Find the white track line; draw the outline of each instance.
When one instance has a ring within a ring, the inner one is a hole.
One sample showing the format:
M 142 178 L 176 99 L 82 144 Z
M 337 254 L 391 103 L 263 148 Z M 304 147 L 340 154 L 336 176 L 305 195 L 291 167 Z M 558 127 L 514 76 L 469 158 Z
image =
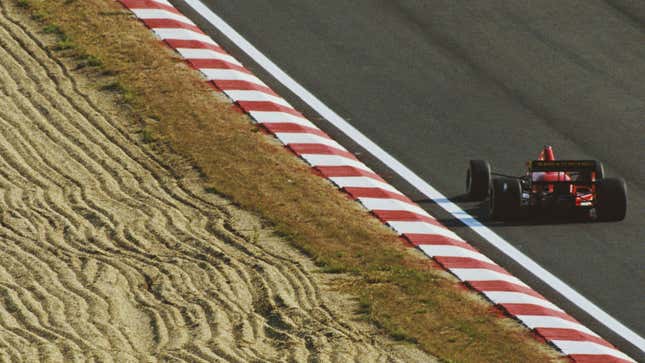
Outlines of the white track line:
M 392 156 L 337 114 L 282 70 L 229 25 L 199 0 L 183 0 L 213 26 L 229 38 L 242 50 L 277 80 L 306 103 L 321 116 L 340 130 L 403 178 L 423 194 L 434 201 L 502 252 L 522 266 L 574 304 L 598 321 L 628 341 L 639 349 L 645 352 L 645 339 L 637 334 L 576 291 L 567 284 L 541 266 L 452 202 L 448 200 L 445 196 Z

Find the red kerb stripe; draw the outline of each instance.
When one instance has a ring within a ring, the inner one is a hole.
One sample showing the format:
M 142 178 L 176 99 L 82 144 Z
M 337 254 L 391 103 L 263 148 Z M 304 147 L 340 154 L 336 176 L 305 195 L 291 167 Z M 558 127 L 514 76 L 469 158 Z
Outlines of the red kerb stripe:
M 295 143 L 293 144 L 289 144 L 288 147 L 298 154 L 316 154 L 333 155 L 337 155 L 347 157 L 355 157 L 351 153 L 327 145 L 321 144 L 299 144 Z
M 492 291 L 518 292 L 546 300 L 544 297 L 532 289 L 531 288 L 519 285 L 504 281 L 471 281 L 467 283 L 476 290 L 481 292 Z
M 369 198 L 373 198 L 394 199 L 402 201 L 410 204 L 414 204 L 408 197 L 386 190 L 380 188 L 360 187 L 348 187 L 344 190 L 355 198 L 361 198 L 359 197 Z M 354 159 L 356 157 L 352 155 Z
M 540 315 L 557 317 L 566 320 L 576 323 L 580 323 L 569 315 L 565 313 L 559 311 L 536 305 L 530 304 L 523 304 L 507 303 L 505 304 L 499 304 L 502 306 L 512 315 L 516 316 L 521 315 Z
M 632 361 L 622 359 L 609 355 L 603 355 L 581 354 L 577 354 L 568 356 L 576 363 L 632 363 Z
M 220 89 L 225 90 L 253 90 L 263 92 L 274 96 L 279 97 L 274 91 L 267 87 L 255 84 L 247 81 L 233 80 L 215 80 L 211 81 Z
M 191 40 L 169 39 L 165 39 L 165 41 L 170 47 L 175 49 L 179 48 L 198 49 L 206 49 L 215 51 L 224 54 L 228 55 L 228 53 L 218 46 L 213 44 L 206 43 L 202 41 L 196 40 Z
M 492 270 L 497 272 L 506 274 L 511 275 L 510 273 L 498 265 L 489 263 L 471 258 L 465 257 L 443 257 L 439 256 L 434 258 L 445 267 L 449 269 L 458 268 L 480 268 Z
M 262 125 L 272 133 L 308 133 L 317 135 L 325 137 L 329 136 L 319 129 L 300 125 L 292 123 L 266 123 Z
M 149 0 L 119 0 L 124 6 L 130 9 L 160 9 L 175 13 L 175 14 L 184 15 L 172 6 L 170 6 L 153 1 Z
M 249 70 L 244 67 L 224 61 L 215 59 L 187 59 L 187 61 L 190 65 L 196 69 L 230 69 L 249 74 L 253 74 Z
M 551 340 L 558 340 L 581 341 L 589 341 L 606 346 L 610 348 L 616 349 L 613 345 L 603 339 L 599 337 L 595 336 L 572 329 L 550 328 L 536 328 L 535 331 L 540 335 L 546 339 Z
M 409 211 L 402 211 L 380 210 L 375 210 L 371 212 L 376 214 L 378 218 L 385 222 L 386 221 L 419 221 L 434 224 L 440 226 L 444 226 L 435 219 L 429 216 L 422 215 Z
M 268 101 L 241 101 L 237 103 L 244 109 L 248 112 L 253 111 L 280 112 L 287 113 L 298 117 L 305 118 L 302 114 L 291 107 L 286 106 L 278 104 Z
M 205 34 L 197 26 L 184 23 L 177 20 L 171 19 L 141 19 L 145 25 L 153 29 L 164 28 L 180 28 L 190 30 L 200 34 Z
M 480 252 L 466 242 L 440 235 L 432 234 L 415 234 L 410 233 L 402 235 L 412 242 L 415 245 L 448 245 L 460 247 L 476 252 Z
M 327 178 L 338 177 L 359 177 L 361 176 L 373 178 L 377 180 L 384 181 L 380 176 L 372 172 L 371 172 L 351 166 L 317 166 L 316 168 L 321 174 Z

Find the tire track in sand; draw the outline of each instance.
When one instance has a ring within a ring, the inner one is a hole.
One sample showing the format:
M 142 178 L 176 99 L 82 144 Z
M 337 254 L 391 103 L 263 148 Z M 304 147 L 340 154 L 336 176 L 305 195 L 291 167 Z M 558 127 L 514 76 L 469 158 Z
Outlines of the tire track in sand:
M 377 335 L 374 328 L 353 319 L 348 298 L 332 292 L 327 286 L 331 279 L 316 273 L 312 263 L 273 234 L 258 219 L 234 207 L 221 198 L 203 191 L 196 172 L 185 161 L 166 153 L 162 157 L 143 147 L 131 131 L 134 125 L 87 85 L 83 77 L 73 75 L 46 47 L 6 2 L 2 2 L 0 20 L 0 333 L 0 361 L 116 361 L 393 361 L 430 360 L 415 348 L 395 344 Z

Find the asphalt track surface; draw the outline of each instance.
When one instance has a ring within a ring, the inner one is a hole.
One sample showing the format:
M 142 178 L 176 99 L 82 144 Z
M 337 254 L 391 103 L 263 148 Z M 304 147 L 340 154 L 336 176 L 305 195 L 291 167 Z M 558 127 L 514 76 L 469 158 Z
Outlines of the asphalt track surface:
M 634 0 L 535 1 L 373 0 L 269 0 L 210 1 L 206 4 L 285 71 L 362 132 L 474 216 L 483 221 L 498 234 L 641 336 L 645 335 L 645 34 L 645 2 Z M 553 144 L 558 158 L 601 159 L 607 175 L 625 178 L 628 186 L 628 219 L 618 223 L 591 223 L 550 219 L 510 224 L 487 222 L 485 209 L 480 204 L 464 201 L 464 176 L 469 158 L 489 159 L 497 173 L 522 174 L 525 161 L 536 158 L 543 144 Z M 644 354 L 585 314 L 432 203 L 421 199 L 418 193 L 310 110 L 180 1 L 172 2 L 303 113 L 399 188 L 481 250 L 637 360 L 645 360 Z

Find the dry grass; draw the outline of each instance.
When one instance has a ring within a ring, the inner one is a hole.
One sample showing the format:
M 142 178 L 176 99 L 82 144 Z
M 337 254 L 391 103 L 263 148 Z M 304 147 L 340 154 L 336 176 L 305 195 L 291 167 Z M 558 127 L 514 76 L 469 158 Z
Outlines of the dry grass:
M 265 134 L 208 87 L 198 75 L 162 44 L 153 38 L 148 30 L 117 3 L 106 0 L 61 1 L 15 0 L 51 31 L 60 35 L 60 54 L 78 58 L 79 68 L 93 68 L 99 88 L 120 93 L 123 104 L 142 124 L 142 141 L 163 144 L 192 160 L 204 176 L 207 190 L 225 195 L 244 208 L 256 212 L 310 256 L 327 272 L 347 272 L 355 277 L 340 289 L 351 291 L 357 298 L 364 315 L 396 339 L 418 343 L 421 348 L 447 361 L 524 362 L 543 362 L 557 359 L 557 353 L 536 341 L 530 332 L 498 314 L 473 293 L 465 290 L 451 276 L 433 267 L 431 262 L 406 249 L 395 234 L 320 177 L 314 175 L 308 167 Z

